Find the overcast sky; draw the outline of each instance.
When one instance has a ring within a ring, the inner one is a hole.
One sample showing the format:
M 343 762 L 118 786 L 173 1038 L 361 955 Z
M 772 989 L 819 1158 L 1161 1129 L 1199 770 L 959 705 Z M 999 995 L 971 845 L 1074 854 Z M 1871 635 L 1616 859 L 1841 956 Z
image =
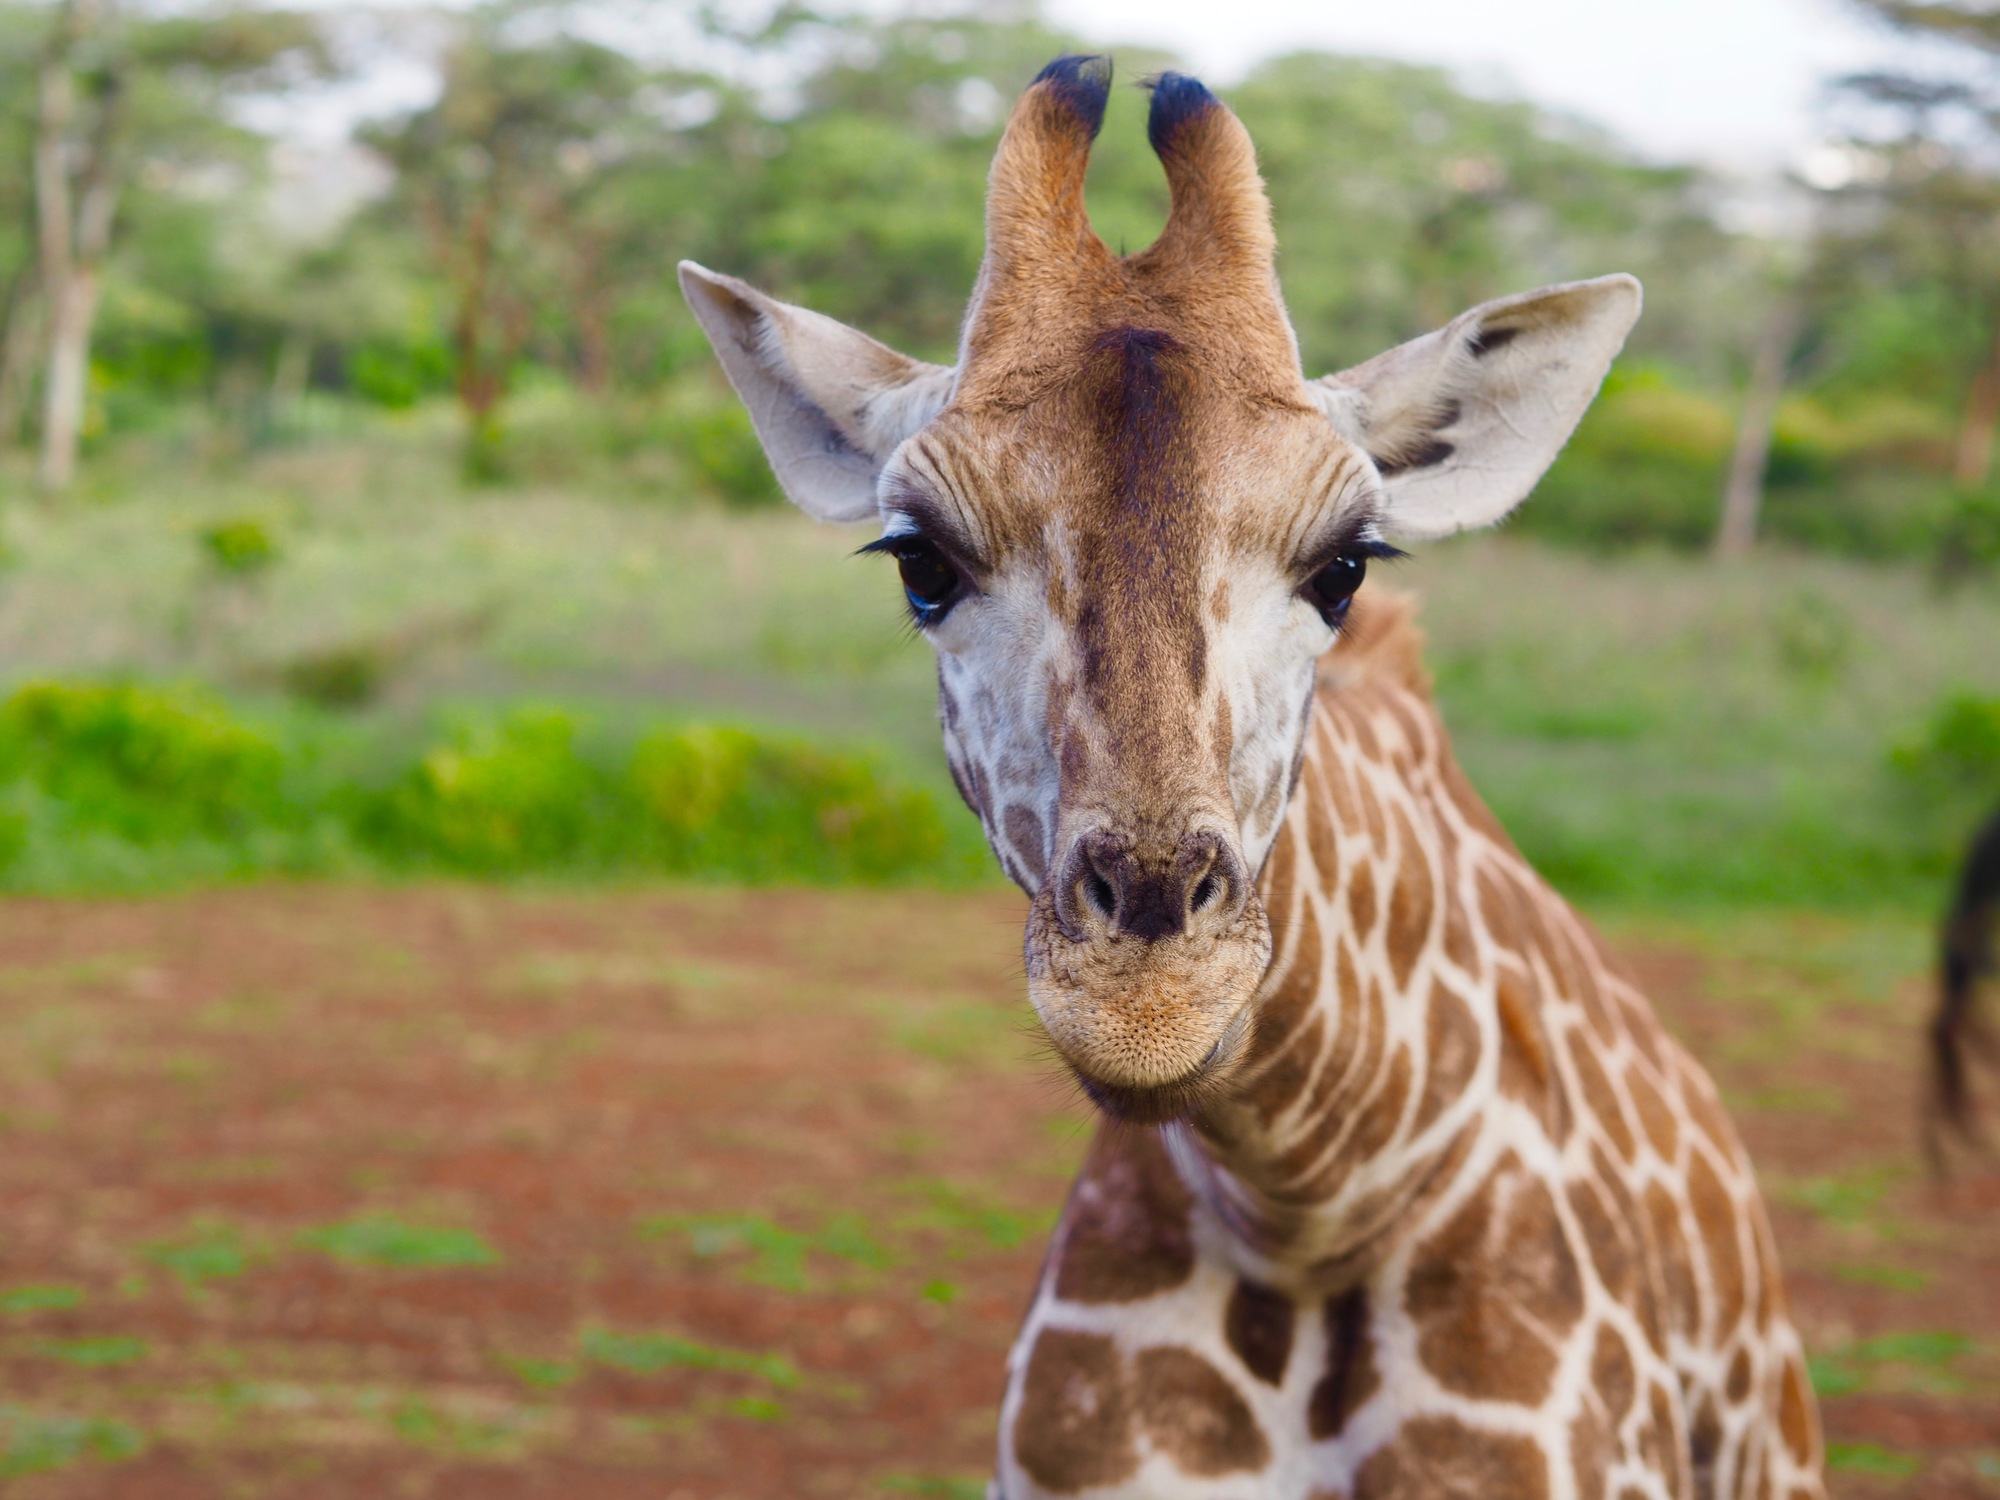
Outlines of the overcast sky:
M 1797 163 L 1818 137 L 1814 105 L 1826 76 L 1879 65 L 1906 47 L 1841 0 L 1365 0 L 1047 0 L 1053 18 L 1089 36 L 1162 43 L 1225 85 L 1263 56 L 1304 46 L 1445 63 L 1483 90 L 1522 94 L 1600 121 L 1649 153 L 1675 158 L 1693 157 L 1750 171 Z

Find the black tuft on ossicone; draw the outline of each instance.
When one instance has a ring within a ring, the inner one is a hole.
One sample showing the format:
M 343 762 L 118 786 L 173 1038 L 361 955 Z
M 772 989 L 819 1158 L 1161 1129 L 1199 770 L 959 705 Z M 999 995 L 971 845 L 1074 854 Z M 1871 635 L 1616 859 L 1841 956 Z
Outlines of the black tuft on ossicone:
M 1051 93 L 1077 115 L 1093 140 L 1101 129 L 1112 81 L 1112 60 L 1105 55 L 1067 55 L 1050 62 L 1036 77 L 1034 84 L 1049 84 Z
M 1193 77 L 1173 72 L 1163 72 L 1150 81 L 1151 101 L 1148 123 L 1148 137 L 1155 153 L 1164 153 L 1171 149 L 1175 135 L 1186 122 L 1204 113 L 1219 102 L 1206 86 Z

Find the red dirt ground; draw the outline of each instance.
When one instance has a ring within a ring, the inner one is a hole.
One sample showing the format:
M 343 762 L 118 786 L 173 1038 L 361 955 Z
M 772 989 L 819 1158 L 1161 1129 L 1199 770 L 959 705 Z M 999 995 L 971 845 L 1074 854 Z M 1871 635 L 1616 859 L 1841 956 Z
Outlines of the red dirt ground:
M 981 1494 L 1005 1352 L 1088 1124 L 1029 1034 L 1009 898 L 697 891 L 553 895 L 428 886 L 399 891 L 283 887 L 124 903 L 15 901 L 0 907 L 0 1490 L 25 1497 L 772 1497 Z M 1920 975 L 1871 998 L 1841 959 L 1867 936 L 1833 922 L 1773 923 L 1721 933 L 1625 928 L 1618 935 L 1672 1023 L 1716 1069 L 1763 1170 L 1837 1448 L 1836 1492 L 1857 1497 L 2000 1495 L 2000 1178 L 1973 1175 L 1939 1190 L 1919 1168 L 1912 1126 Z

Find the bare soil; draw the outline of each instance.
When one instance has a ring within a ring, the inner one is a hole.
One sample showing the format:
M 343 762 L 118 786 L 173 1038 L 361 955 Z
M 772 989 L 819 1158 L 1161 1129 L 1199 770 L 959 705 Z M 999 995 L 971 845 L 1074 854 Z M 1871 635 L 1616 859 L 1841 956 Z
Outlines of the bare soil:
M 435 886 L 401 890 L 267 888 L 140 901 L 15 901 L 0 907 L 0 1492 L 27 1497 L 777 1497 L 982 1494 L 1006 1350 L 1089 1117 L 1036 1045 L 1020 985 L 1017 904 L 1005 897 L 698 891 L 546 894 Z M 1971 1170 L 1939 1188 L 1916 1151 L 1917 1030 L 1927 991 L 1915 971 L 1879 983 L 1841 959 L 1869 935 L 1830 919 L 1773 919 L 1724 931 L 1621 925 L 1616 934 L 1670 1021 L 1716 1069 L 1764 1174 L 1835 1446 L 1837 1493 L 1858 1497 L 2000 1495 L 2000 1176 Z

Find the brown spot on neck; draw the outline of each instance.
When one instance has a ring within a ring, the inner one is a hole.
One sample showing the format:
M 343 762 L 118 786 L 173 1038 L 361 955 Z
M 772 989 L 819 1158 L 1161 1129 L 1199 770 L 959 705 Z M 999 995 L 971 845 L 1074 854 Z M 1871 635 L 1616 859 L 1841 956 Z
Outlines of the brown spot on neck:
M 1280 1385 L 1292 1349 L 1296 1308 L 1289 1297 L 1256 1283 L 1239 1279 L 1231 1295 L 1225 1314 L 1225 1333 L 1228 1343 L 1250 1373 L 1269 1385 Z
M 1099 1131 L 1066 1211 L 1067 1230 L 1057 1251 L 1056 1294 L 1067 1300 L 1091 1303 L 1134 1301 L 1181 1285 L 1193 1271 L 1194 1253 L 1189 1220 L 1193 1200 L 1167 1156 L 1156 1129 L 1107 1125 Z
M 1339 1435 L 1355 1412 L 1372 1396 L 1381 1383 L 1373 1358 L 1365 1290 L 1358 1286 L 1341 1296 L 1328 1301 L 1325 1307 L 1327 1370 L 1311 1391 L 1308 1408 L 1308 1431 L 1315 1442 Z
M 1170 1345 L 1141 1350 L 1135 1360 L 1134 1382 L 1140 1418 L 1151 1441 L 1189 1475 L 1214 1477 L 1261 1468 L 1270 1461 L 1270 1445 L 1243 1397 L 1220 1371 L 1192 1351 Z
M 1042 1487 L 1054 1493 L 1070 1493 L 1123 1480 L 1138 1468 L 1132 1396 L 1121 1356 L 1110 1337 L 1048 1327 L 1039 1334 L 1029 1356 L 1021 1403 L 1013 1430 L 1014 1454 L 1024 1470 Z

